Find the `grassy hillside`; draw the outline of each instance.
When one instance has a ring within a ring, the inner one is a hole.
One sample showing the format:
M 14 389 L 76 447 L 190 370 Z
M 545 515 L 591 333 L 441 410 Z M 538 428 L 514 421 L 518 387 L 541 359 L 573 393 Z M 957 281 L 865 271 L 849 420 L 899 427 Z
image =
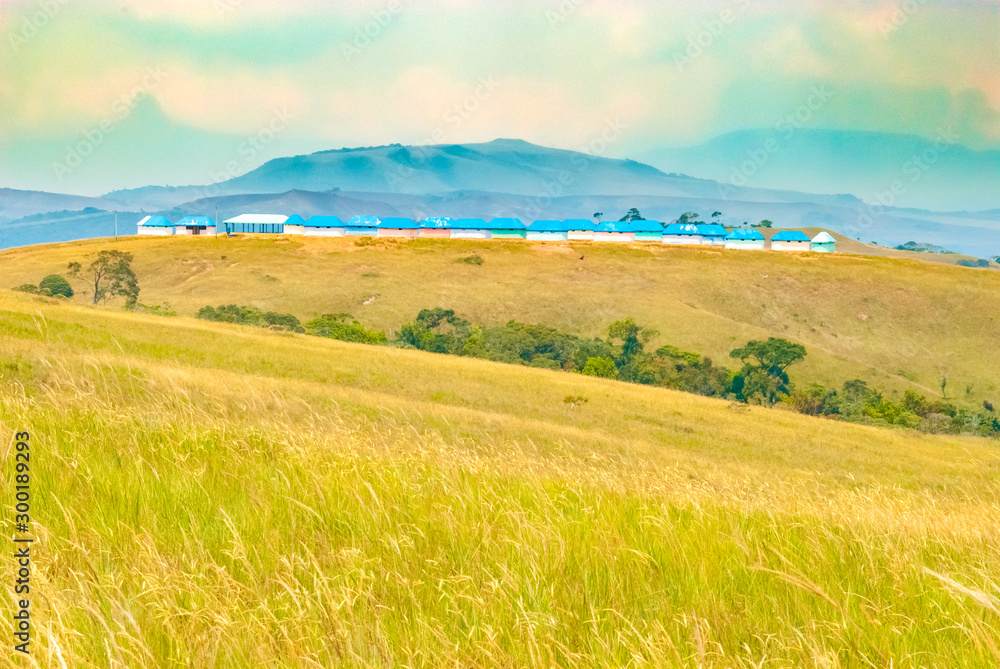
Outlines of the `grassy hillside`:
M 411 320 L 421 308 L 450 307 L 477 323 L 498 324 L 512 319 L 555 326 L 564 331 L 587 336 L 603 335 L 610 322 L 630 316 L 662 333 L 657 341 L 706 354 L 718 363 L 732 365 L 727 353 L 754 337 L 780 336 L 804 343 L 810 353 L 805 363 L 793 369 L 793 379 L 835 386 L 855 377 L 895 392 L 917 385 L 924 394 L 940 394 L 940 378 L 949 377 L 948 398 L 978 405 L 983 399 L 1000 400 L 1000 272 L 962 268 L 900 257 L 826 256 L 587 244 L 541 244 L 426 240 L 358 247 L 351 240 L 253 237 L 190 239 L 176 237 L 93 241 L 32 247 L 0 253 L 0 272 L 6 288 L 35 281 L 101 249 L 116 248 L 133 252 L 145 303 L 169 302 L 181 315 L 193 315 L 201 306 L 235 303 L 294 314 L 303 320 L 325 313 L 349 312 L 368 325 L 390 331 Z M 482 267 L 455 262 L 474 253 L 486 260 Z
M 580 376 L 228 326 L 104 311 L 0 291 L 0 431 L 5 472 L 12 472 L 12 432 L 32 431 L 35 511 L 36 658 L 42 666 L 229 667 L 412 666 L 990 667 L 1000 661 L 1000 455 L 994 442 L 879 430 Z M 4 551 L 3 572 L 13 573 L 12 557 Z

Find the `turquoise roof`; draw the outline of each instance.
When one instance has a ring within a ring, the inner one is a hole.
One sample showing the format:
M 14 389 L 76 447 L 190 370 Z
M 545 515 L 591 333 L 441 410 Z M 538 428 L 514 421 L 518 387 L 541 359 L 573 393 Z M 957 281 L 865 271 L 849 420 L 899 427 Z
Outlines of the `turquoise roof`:
M 771 238 L 771 241 L 800 242 L 811 242 L 810 238 L 801 231 L 787 230 L 779 232 Z
M 635 220 L 630 223 L 631 229 L 633 232 L 640 233 L 663 233 L 664 229 L 660 222 L 651 220 Z
M 514 218 L 494 218 L 489 224 L 489 229 L 496 230 L 525 230 L 526 228 L 525 224 L 520 219 Z
M 176 226 L 181 227 L 211 227 L 216 225 L 215 223 L 211 218 L 202 216 L 190 216 L 184 218 L 177 223 Z
M 697 226 L 699 231 L 703 236 L 710 237 L 726 237 L 728 233 L 722 225 L 716 224 L 702 224 Z
M 463 218 L 453 221 L 452 226 L 451 224 L 452 229 L 473 230 L 488 230 L 490 227 L 484 219 L 474 218 Z
M 727 241 L 763 241 L 765 238 L 758 230 L 749 228 L 739 228 L 731 231 L 726 237 Z
M 420 226 L 411 218 L 392 217 L 381 219 L 378 227 L 382 229 L 418 229 Z
M 536 220 L 528 226 L 528 232 L 567 232 L 570 228 L 566 226 L 566 222 L 557 220 Z
M 589 219 L 568 219 L 564 221 L 567 230 L 572 231 L 592 231 L 596 229 L 596 223 Z
M 595 231 L 601 232 L 622 233 L 627 233 L 634 232 L 633 224 L 629 222 L 611 221 L 599 223 L 595 228 Z
M 345 223 L 338 217 L 334 216 L 312 216 L 305 224 L 306 227 L 337 228 L 345 227 Z
M 698 236 L 703 234 L 699 229 L 698 225 L 693 223 L 685 224 L 674 223 L 667 226 L 664 232 L 665 235 L 679 235 Z
M 172 223 L 166 218 L 162 216 L 148 216 L 140 222 L 140 225 L 144 227 L 174 227 L 174 224 Z
M 305 226 L 305 220 L 301 216 L 296 214 L 291 216 L 285 221 L 284 226 Z
M 377 228 L 380 222 L 380 218 L 373 216 L 353 216 L 347 223 L 346 227 L 357 228 Z
M 420 228 L 447 229 L 451 228 L 453 224 L 453 219 L 445 217 L 432 217 L 430 218 L 425 218 L 420 224 Z

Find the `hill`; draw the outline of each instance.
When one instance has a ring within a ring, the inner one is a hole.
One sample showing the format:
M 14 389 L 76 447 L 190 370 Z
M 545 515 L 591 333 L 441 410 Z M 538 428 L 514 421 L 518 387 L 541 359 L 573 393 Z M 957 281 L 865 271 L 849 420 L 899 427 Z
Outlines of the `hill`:
M 857 377 L 896 393 L 915 386 L 924 394 L 940 394 L 941 377 L 949 378 L 948 396 L 972 406 L 987 398 L 1000 405 L 1000 353 L 993 344 L 1000 339 L 1000 271 L 957 267 L 924 261 L 927 255 L 880 248 L 892 258 L 852 255 L 818 256 L 667 247 L 420 240 L 407 243 L 386 242 L 358 247 L 352 240 L 253 236 L 234 238 L 133 238 L 41 246 L 0 252 L 0 273 L 11 287 L 38 280 L 102 249 L 116 248 L 133 253 L 145 304 L 169 302 L 180 315 L 192 316 L 203 306 L 235 303 L 294 314 L 304 321 L 322 314 L 350 313 L 367 325 L 393 332 L 424 308 L 447 307 L 480 324 L 502 324 L 509 320 L 550 325 L 566 332 L 587 336 L 603 335 L 610 322 L 630 316 L 662 333 L 653 344 L 668 343 L 709 356 L 719 364 L 730 365 L 729 352 L 751 339 L 777 335 L 805 344 L 810 356 L 793 373 L 794 380 L 837 386 Z M 477 267 L 455 261 L 475 253 L 485 261 Z M 873 249 L 860 244 L 843 250 L 867 253 Z
M 908 666 L 914 656 L 924 665 L 987 667 L 996 663 L 997 497 L 1000 492 L 1000 461 L 991 442 L 877 430 L 764 409 L 732 410 L 726 402 L 572 375 L 206 323 L 93 309 L 0 292 L 0 424 L 5 432 L 30 430 L 35 544 L 33 618 L 37 656 L 58 655 L 67 666 L 100 665 L 112 658 L 129 666 L 551 666 L 754 666 L 765 660 L 777 666 Z M 14 559 L 6 552 L 0 562 L 10 574 Z

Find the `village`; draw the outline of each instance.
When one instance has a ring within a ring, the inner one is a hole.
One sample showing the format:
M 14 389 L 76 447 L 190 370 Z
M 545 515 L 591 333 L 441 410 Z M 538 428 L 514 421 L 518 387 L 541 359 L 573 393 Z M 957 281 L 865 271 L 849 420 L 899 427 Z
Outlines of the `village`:
M 581 241 L 723 247 L 727 249 L 835 253 L 836 239 L 824 230 L 812 238 L 799 230 L 781 230 L 768 239 L 757 229 L 750 227 L 728 229 L 721 224 L 693 222 L 665 224 L 651 220 L 612 221 L 600 222 L 588 219 L 540 220 L 527 224 L 516 218 L 474 219 L 431 217 L 420 220 L 396 217 L 356 216 L 345 221 L 335 216 L 313 216 L 307 219 L 300 216 L 245 214 L 224 221 L 221 228 L 212 218 L 201 216 L 188 216 L 173 224 L 164 216 L 147 216 L 138 223 L 138 234 L 165 236 L 175 235 L 194 236 L 224 234 L 279 234 L 321 237 L 367 237 L 409 239 L 523 240 L 544 242 Z

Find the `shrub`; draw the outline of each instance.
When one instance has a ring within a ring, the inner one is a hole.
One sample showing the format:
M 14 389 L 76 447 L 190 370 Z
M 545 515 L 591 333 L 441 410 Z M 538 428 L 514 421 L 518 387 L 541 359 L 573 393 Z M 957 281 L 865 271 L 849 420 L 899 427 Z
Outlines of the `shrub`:
M 48 290 L 52 296 L 62 296 L 68 298 L 73 297 L 74 292 L 69 282 L 60 275 L 54 274 L 45 277 L 39 284 L 39 289 L 43 291 Z
M 258 327 L 292 331 L 301 333 L 305 331 L 301 326 L 300 322 L 294 315 L 271 312 L 267 312 L 251 307 L 232 305 L 226 305 L 215 308 L 210 306 L 204 307 L 197 312 L 196 318 L 211 321 L 247 325 Z
M 455 262 L 478 266 L 482 266 L 485 261 L 481 256 L 477 254 L 473 254 L 473 255 L 459 259 Z
M 327 314 L 306 323 L 305 330 L 307 334 L 348 342 L 375 345 L 384 345 L 388 343 L 388 339 L 385 333 L 380 331 L 367 329 L 350 314 L 341 313 L 341 314 Z
M 618 370 L 613 360 L 609 358 L 598 358 L 591 357 L 587 361 L 582 371 L 582 375 L 601 378 L 614 379 L 618 379 Z
M 13 289 L 13 290 L 17 292 L 21 292 L 31 294 L 40 294 L 40 290 L 39 287 L 33 284 L 23 284 Z

